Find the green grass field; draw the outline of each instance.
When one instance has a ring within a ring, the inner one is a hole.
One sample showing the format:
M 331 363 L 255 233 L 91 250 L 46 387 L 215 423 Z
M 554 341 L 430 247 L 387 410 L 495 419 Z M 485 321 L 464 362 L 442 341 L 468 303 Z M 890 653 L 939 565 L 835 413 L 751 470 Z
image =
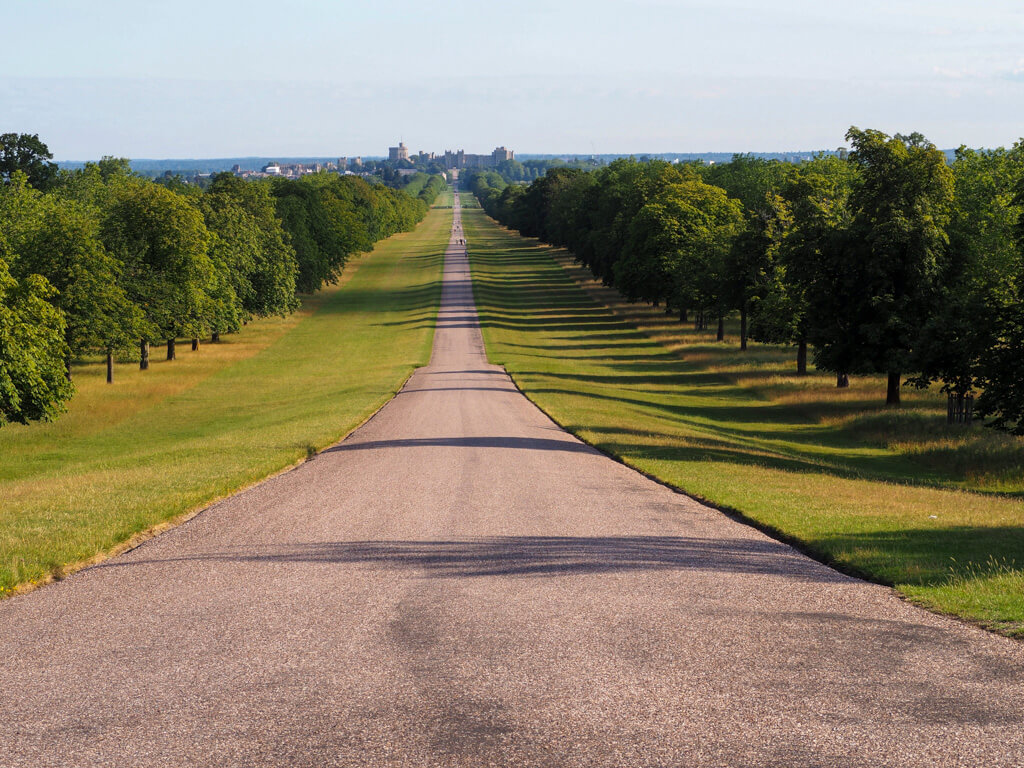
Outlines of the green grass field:
M 301 311 L 288 318 L 257 321 L 217 345 L 203 345 L 198 353 L 181 344 L 176 362 L 160 362 L 160 348 L 154 348 L 151 370 L 141 373 L 135 364 L 118 365 L 113 385 L 105 385 L 102 365 L 82 365 L 74 370 L 77 392 L 67 413 L 52 424 L 8 425 L 0 431 L 0 595 L 60 575 L 80 563 L 114 550 L 137 535 L 173 520 L 301 460 L 344 436 L 393 396 L 416 366 L 428 362 L 440 289 L 441 269 L 451 221 L 451 210 L 434 209 L 415 231 L 380 242 L 375 251 L 348 266 L 342 283 L 305 300 Z
M 836 390 L 832 375 L 795 376 L 794 349 L 756 344 L 741 354 L 734 335 L 716 344 L 713 331 L 697 333 L 658 310 L 628 304 L 594 282 L 563 253 L 500 228 L 477 209 L 463 216 L 471 250 L 475 291 L 490 360 L 505 366 L 524 392 L 559 423 L 602 450 L 701 499 L 741 515 L 840 568 L 896 587 L 905 596 L 930 608 L 968 618 L 1008 634 L 1024 635 L 1024 441 L 984 430 L 945 426 L 945 400 L 934 393 L 908 393 L 899 412 L 884 409 L 885 383 L 881 378 L 857 378 L 849 390 Z
M 454 201 L 454 195 L 453 191 L 449 186 L 449 188 L 439 193 L 432 206 L 435 208 L 452 208 Z

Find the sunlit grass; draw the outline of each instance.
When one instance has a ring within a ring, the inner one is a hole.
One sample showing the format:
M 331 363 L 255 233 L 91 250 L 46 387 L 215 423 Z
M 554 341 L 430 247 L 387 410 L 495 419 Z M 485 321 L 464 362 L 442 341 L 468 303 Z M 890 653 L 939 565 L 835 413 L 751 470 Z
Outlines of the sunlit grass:
M 739 352 L 735 320 L 728 321 L 725 343 L 715 343 L 714 329 L 699 333 L 656 308 L 630 304 L 592 279 L 565 254 L 497 227 L 479 211 L 467 211 L 464 220 L 470 242 L 475 291 L 489 357 L 509 370 L 521 388 L 560 424 L 607 452 L 698 497 L 737 512 L 848 571 L 891 584 L 916 602 L 1013 631 L 1024 626 L 1024 556 L 1024 441 L 982 429 L 946 426 L 944 398 L 933 392 L 905 391 L 902 410 L 885 409 L 885 381 L 880 377 L 854 377 L 849 389 L 838 390 L 830 373 L 796 377 L 794 348 L 753 344 L 746 353 Z
M 451 208 L 454 203 L 454 195 L 453 190 L 450 188 L 440 192 L 431 207 L 440 208 Z
M 218 344 L 204 344 L 197 353 L 180 343 L 177 361 L 163 362 L 160 348 L 153 349 L 151 370 L 142 373 L 134 363 L 118 365 L 113 386 L 104 384 L 104 370 L 99 363 L 75 367 L 77 392 L 67 413 L 51 424 L 9 425 L 0 430 L 0 595 L 19 585 L 44 580 L 113 548 L 137 534 L 193 510 L 297 462 L 340 438 L 386 402 L 415 368 L 429 359 L 444 251 L 451 220 L 451 210 L 434 209 L 414 233 L 396 235 L 347 268 L 343 283 L 304 300 L 301 312 L 288 318 L 257 321 Z

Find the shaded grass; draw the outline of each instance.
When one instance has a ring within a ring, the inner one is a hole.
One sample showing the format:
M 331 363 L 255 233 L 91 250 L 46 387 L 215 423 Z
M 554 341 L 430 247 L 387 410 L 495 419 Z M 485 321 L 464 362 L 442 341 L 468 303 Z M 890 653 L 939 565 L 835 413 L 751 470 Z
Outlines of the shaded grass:
M 893 586 L 915 602 L 993 626 L 1009 634 L 1024 634 L 1024 441 L 976 429 L 948 428 L 943 422 L 945 401 L 931 392 L 907 392 L 905 409 L 894 412 L 883 408 L 885 384 L 879 377 L 857 378 L 849 390 L 836 390 L 830 375 L 795 376 L 794 349 L 756 344 L 746 353 L 739 352 L 733 323 L 724 345 L 653 308 L 628 304 L 573 265 L 566 254 L 501 229 L 479 211 L 468 211 L 463 218 L 470 242 L 475 295 L 490 360 L 506 367 L 526 394 L 563 426 L 606 452 L 693 495 L 741 515 L 840 568 Z
M 179 353 L 177 362 L 161 362 L 156 349 L 150 371 L 141 373 L 135 364 L 118 365 L 113 386 L 105 385 L 100 364 L 75 367 L 77 392 L 68 412 L 54 423 L 3 427 L 0 436 L 0 595 L 24 584 L 45 580 L 115 547 L 143 531 L 194 510 L 308 457 L 358 426 L 397 391 L 416 366 L 428 362 L 440 292 L 440 276 L 452 213 L 435 209 L 414 232 L 394 236 L 347 268 L 343 284 L 304 299 L 301 310 L 289 318 L 256 321 L 221 343 Z

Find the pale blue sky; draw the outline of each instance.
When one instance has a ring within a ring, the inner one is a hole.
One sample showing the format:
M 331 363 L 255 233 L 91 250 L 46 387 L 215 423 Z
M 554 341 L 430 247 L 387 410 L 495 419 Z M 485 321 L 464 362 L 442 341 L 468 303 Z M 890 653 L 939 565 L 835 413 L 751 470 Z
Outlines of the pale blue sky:
M 401 136 L 413 150 L 459 148 L 482 153 L 501 143 L 523 153 L 610 153 L 804 150 L 839 146 L 850 124 L 893 132 L 921 131 L 941 147 L 1010 145 L 1024 134 L 1024 2 L 1020 0 L 862 0 L 856 3 L 827 0 L 588 0 L 541 0 L 454 2 L 288 0 L 284 1 L 1 0 L 5 31 L 0 53 L 0 131 L 39 133 L 58 159 L 89 159 L 108 154 L 136 157 L 380 155 Z

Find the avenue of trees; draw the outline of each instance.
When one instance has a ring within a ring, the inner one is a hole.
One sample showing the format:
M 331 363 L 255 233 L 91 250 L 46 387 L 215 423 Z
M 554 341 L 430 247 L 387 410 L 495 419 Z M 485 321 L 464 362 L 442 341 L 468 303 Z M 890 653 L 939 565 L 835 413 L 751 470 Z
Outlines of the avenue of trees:
M 113 381 L 113 359 L 137 353 L 141 369 L 148 368 L 151 343 L 166 343 L 168 360 L 176 358 L 176 340 L 188 339 L 196 350 L 202 337 L 217 342 L 222 334 L 236 332 L 251 318 L 288 314 L 298 307 L 297 293 L 311 293 L 338 279 L 348 259 L 394 233 L 413 229 L 439 190 L 437 182 L 428 179 L 414 195 L 352 177 L 321 173 L 291 181 L 282 179 L 246 181 L 225 172 L 214 177 L 205 190 L 170 179 L 158 184 L 132 174 L 127 160 L 107 158 L 74 172 L 57 171 L 39 137 L 5 134 L 0 137 L 0 423 L 53 418 L 72 395 L 71 361 L 96 354 L 107 357 L 107 381 Z
M 960 404 L 978 392 L 977 411 L 997 427 L 1024 435 L 1024 142 L 1007 149 L 976 151 L 961 147 L 952 163 L 920 134 L 889 136 L 877 130 L 849 129 L 847 159 L 824 155 L 799 165 L 738 155 L 729 163 L 710 165 L 618 160 L 593 172 L 557 167 L 529 185 L 510 184 L 494 172 L 469 173 L 464 180 L 490 216 L 521 233 L 567 249 L 597 277 L 632 300 L 661 305 L 702 329 L 716 325 L 719 340 L 724 338 L 724 317 L 739 315 L 741 349 L 751 340 L 795 345 L 797 374 L 806 374 L 809 349 L 816 368 L 836 373 L 837 386 L 847 386 L 851 374 L 883 374 L 888 379 L 887 404 L 899 404 L 901 385 L 939 386 Z

